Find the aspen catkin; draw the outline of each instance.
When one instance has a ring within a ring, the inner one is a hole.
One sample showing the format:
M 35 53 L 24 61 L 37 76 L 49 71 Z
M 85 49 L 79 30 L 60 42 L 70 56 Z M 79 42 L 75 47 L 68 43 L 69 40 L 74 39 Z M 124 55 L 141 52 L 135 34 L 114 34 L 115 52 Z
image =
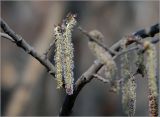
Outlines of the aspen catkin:
M 156 50 L 154 45 L 147 41 L 144 43 L 146 46 L 146 50 L 147 58 L 146 56 L 147 67 L 146 65 L 147 69 L 148 82 L 149 94 L 149 109 L 150 115 L 154 117 L 154 116 L 158 116 L 158 98 L 157 100 L 158 96 L 157 88 L 156 79 L 156 63 L 157 65 L 156 60 Z
M 127 52 L 122 58 L 121 56 L 121 59 L 123 63 L 121 65 L 122 69 L 121 67 L 121 77 L 124 79 L 122 83 L 122 103 L 123 109 L 126 114 L 130 116 L 134 116 L 136 107 L 136 85 L 135 81 L 134 76 L 133 77 L 130 73 L 130 69 L 128 57 L 128 56 Z M 126 46 L 126 40 L 123 40 L 122 43 L 122 48 L 124 49 L 126 48 L 125 44 Z
M 63 34 L 64 38 L 63 42 L 64 58 L 63 57 L 64 61 L 64 66 L 63 64 L 64 73 L 65 83 L 66 93 L 70 95 L 73 94 L 73 84 L 74 80 L 73 73 L 74 64 L 73 59 L 74 56 L 73 55 L 74 47 L 73 49 L 72 38 L 72 32 L 73 28 L 76 24 L 75 16 L 73 15 L 69 15 L 67 18 L 65 23 L 67 23 L 63 25 L 65 25 L 65 30 Z
M 102 47 L 95 42 L 91 40 L 88 42 L 88 45 L 91 51 L 100 61 L 102 63 L 105 65 L 105 74 L 106 78 L 111 78 L 115 73 L 117 66 L 116 68 L 116 64 L 115 62 L 112 58 L 112 57 L 109 52 L 108 52 Z M 103 36 L 99 31 L 95 30 L 94 30 L 89 33 L 91 37 L 95 38 L 96 40 L 102 43 L 103 43 Z
M 55 58 L 54 56 L 56 71 L 55 75 L 56 77 L 57 83 L 57 87 L 58 89 L 62 87 L 63 84 L 62 79 L 62 47 L 63 37 L 60 30 L 61 30 L 59 25 L 58 27 L 57 25 L 57 28 L 56 26 L 54 30 L 55 32 L 55 39 L 56 37 L 55 46 L 56 46 L 55 53 Z

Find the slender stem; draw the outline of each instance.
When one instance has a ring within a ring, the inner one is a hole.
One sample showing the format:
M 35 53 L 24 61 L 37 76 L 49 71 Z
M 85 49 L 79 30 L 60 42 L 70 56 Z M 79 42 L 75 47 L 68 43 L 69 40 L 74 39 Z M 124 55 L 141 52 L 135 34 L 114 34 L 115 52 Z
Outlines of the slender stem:
M 11 41 L 12 42 L 14 42 L 14 40 L 7 34 L 0 32 L 0 36 Z

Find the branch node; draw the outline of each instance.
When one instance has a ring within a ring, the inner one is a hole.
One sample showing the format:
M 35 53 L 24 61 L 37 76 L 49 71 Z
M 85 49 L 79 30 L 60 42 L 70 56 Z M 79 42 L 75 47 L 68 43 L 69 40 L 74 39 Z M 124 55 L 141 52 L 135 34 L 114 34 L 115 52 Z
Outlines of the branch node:
M 48 55 L 55 43 L 55 40 L 53 40 L 49 45 L 48 49 L 45 51 L 43 55 L 44 55 L 46 60 L 48 57 Z
M 94 78 L 95 78 L 103 82 L 104 83 L 110 83 L 110 80 L 106 79 L 101 76 L 97 74 L 93 74 Z

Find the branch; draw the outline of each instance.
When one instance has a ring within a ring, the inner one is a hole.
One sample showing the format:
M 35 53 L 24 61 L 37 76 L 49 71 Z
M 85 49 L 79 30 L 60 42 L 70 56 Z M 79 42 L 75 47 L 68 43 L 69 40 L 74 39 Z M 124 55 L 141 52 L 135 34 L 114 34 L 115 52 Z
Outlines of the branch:
M 76 82 L 75 85 L 73 95 L 66 95 L 65 99 L 59 114 L 61 116 L 66 115 L 64 116 L 70 115 L 75 102 L 76 98 L 83 87 L 89 82 L 93 79 L 93 74 L 95 74 L 103 67 L 103 63 L 102 65 L 97 59 L 92 66 L 83 74 L 81 76 Z M 136 32 L 132 34 L 134 35 L 132 36 L 138 36 L 142 38 L 151 37 L 152 37 L 156 34 L 159 33 L 159 24 L 157 24 L 155 25 L 150 27 L 150 30 L 148 32 L 144 29 Z M 121 47 L 121 40 L 120 40 L 111 47 L 110 50 L 115 51 L 119 51 Z M 129 44 L 135 43 L 133 42 Z
M 48 48 L 44 53 L 45 58 L 47 58 L 49 53 L 50 52 L 52 47 L 54 46 L 55 40 L 53 40 L 50 44 Z
M 142 45 L 143 43 L 140 43 L 140 42 L 138 44 L 140 44 L 141 46 L 136 46 L 128 49 L 123 50 L 117 53 L 113 58 L 114 59 L 122 55 L 129 52 L 134 51 L 134 50 L 138 50 L 138 49 L 142 51 L 144 51 L 144 48 L 143 45 Z M 153 38 L 150 42 L 153 44 L 155 44 L 159 42 L 159 38 L 157 37 Z M 136 40 L 135 42 L 137 42 Z M 142 47 L 141 47 L 142 46 Z
M 78 27 L 79 30 L 91 40 L 94 41 L 102 47 L 112 55 L 115 55 L 117 53 L 107 47 L 102 43 L 100 42 L 89 34 L 88 33 L 87 31 L 80 27 Z
M 136 32 L 131 35 L 142 37 L 140 38 L 152 37 L 156 34 L 160 32 L 159 31 L 160 25 L 158 23 L 152 26 L 148 29 L 143 29 Z
M 0 32 L 0 36 L 6 39 L 7 39 L 12 42 L 16 42 L 7 34 L 3 33 Z
M 97 74 L 92 75 L 95 76 L 93 77 L 103 82 L 104 83 L 110 83 L 110 80 L 106 79 L 101 76 Z
M 47 70 L 53 77 L 54 75 L 54 73 L 55 69 L 53 65 L 46 57 L 42 56 L 31 46 L 20 36 L 15 33 L 8 25 L 3 19 L 0 19 L 1 27 L 4 32 L 10 36 L 10 37 L 9 37 L 5 35 L 5 37 L 10 38 L 11 36 L 12 40 L 14 40 L 14 44 L 15 42 L 17 46 L 21 48 L 26 52 L 39 61 Z

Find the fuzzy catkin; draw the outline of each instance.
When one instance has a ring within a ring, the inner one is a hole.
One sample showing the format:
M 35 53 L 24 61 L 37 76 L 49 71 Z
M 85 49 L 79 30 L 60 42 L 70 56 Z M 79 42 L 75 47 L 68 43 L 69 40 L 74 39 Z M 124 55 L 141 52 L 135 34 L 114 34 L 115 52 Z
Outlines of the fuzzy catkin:
M 116 68 L 117 70 L 116 64 L 109 52 L 108 53 L 105 49 L 95 42 L 90 40 L 88 43 L 88 45 L 92 53 L 99 59 L 101 63 L 105 65 L 105 74 L 106 78 L 110 78 L 115 74 Z M 99 31 L 95 30 L 92 31 L 88 34 L 91 34 L 89 35 L 96 39 L 100 42 L 103 43 L 103 36 Z
M 63 25 L 65 25 L 65 30 L 63 34 L 64 38 L 63 43 L 64 59 L 63 57 L 64 61 L 63 68 L 64 69 L 64 73 L 65 83 L 66 93 L 70 95 L 73 94 L 73 84 L 74 80 L 73 73 L 74 64 L 73 57 L 74 57 L 73 55 L 74 47 L 73 49 L 72 38 L 72 32 L 73 28 L 76 24 L 76 22 L 75 18 L 70 16 L 70 18 L 66 20 L 66 22 L 64 23 L 67 23 Z
M 122 104 L 124 112 L 129 116 L 134 116 L 136 108 L 136 84 L 135 80 L 133 76 L 131 76 L 130 71 L 129 61 L 128 57 L 128 53 L 125 53 L 127 54 L 123 54 L 125 55 L 121 57 L 121 59 L 123 63 L 121 65 L 122 69 L 121 67 L 121 77 L 124 79 L 122 83 Z M 125 40 L 124 40 L 122 48 L 124 49 L 126 48 L 125 44 Z
M 124 85 L 123 90 L 122 88 L 123 92 L 123 99 L 122 104 L 123 102 L 123 108 L 125 112 L 128 116 L 134 116 L 136 107 L 136 84 L 134 79 L 128 79 L 128 80 Z
M 156 50 L 154 45 L 149 42 L 145 42 L 146 46 L 147 44 L 148 46 L 146 50 L 147 58 L 146 56 L 146 61 L 147 65 L 146 63 L 147 67 L 146 65 L 148 80 L 149 97 L 148 95 L 149 98 L 149 108 L 150 116 L 158 116 L 158 94 L 156 80 L 156 63 L 157 65 L 156 61 L 157 63 L 156 56 Z
M 130 69 L 129 68 L 129 64 L 128 55 L 126 52 L 123 57 L 122 55 L 121 58 L 121 78 L 125 79 L 122 81 L 122 106 L 125 113 L 127 114 L 127 107 L 128 93 L 126 93 L 128 89 L 127 88 L 129 87 L 127 86 L 129 85 L 125 84 L 128 78 L 129 78 L 129 74 L 128 74 Z M 126 42 L 124 39 L 121 44 L 123 49 L 127 48 L 126 47 L 125 44 Z
M 57 82 L 57 87 L 58 89 L 62 87 L 63 84 L 62 79 L 62 48 L 63 44 L 62 46 L 63 38 L 63 37 L 60 30 L 61 30 L 59 25 L 58 27 L 57 25 L 57 28 L 56 26 L 54 30 L 55 32 L 55 40 L 56 38 L 55 45 L 56 49 L 55 50 L 55 58 L 54 56 L 56 71 L 55 75 Z
M 129 79 L 128 84 L 128 98 L 129 96 L 128 103 L 128 115 L 130 116 L 134 116 L 136 107 L 136 83 L 134 79 Z

